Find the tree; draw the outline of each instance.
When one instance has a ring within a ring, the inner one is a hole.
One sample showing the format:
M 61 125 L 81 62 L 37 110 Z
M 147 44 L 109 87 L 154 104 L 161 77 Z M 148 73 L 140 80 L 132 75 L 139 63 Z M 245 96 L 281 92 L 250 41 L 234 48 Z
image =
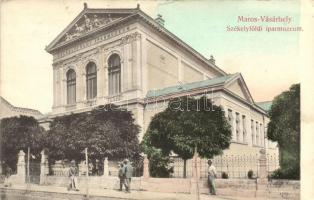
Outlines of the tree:
M 43 127 L 39 126 L 38 122 L 32 117 L 26 116 L 15 117 L 5 118 L 1 119 L 1 125 L 0 130 L 1 128 L 2 139 L 3 161 L 14 171 L 16 170 L 17 156 L 20 150 L 27 152 L 28 146 L 33 154 L 38 161 L 40 158 L 40 153 L 43 149 L 45 145 L 45 135 L 46 133 Z
M 89 158 L 92 160 L 103 160 L 106 156 L 110 159 L 119 159 L 130 158 L 134 160 L 139 159 L 140 155 L 138 136 L 140 130 L 138 125 L 135 125 L 133 116 L 131 112 L 119 108 L 111 103 L 105 106 L 100 106 L 94 109 L 90 112 L 78 113 L 55 118 L 50 125 L 50 130 L 48 133 L 48 140 L 50 141 L 48 145 L 50 160 L 73 159 L 78 161 L 84 159 L 84 155 L 82 152 L 86 147 L 88 148 Z
M 287 178 L 300 179 L 300 84 L 295 84 L 290 87 L 289 91 L 286 91 L 275 97 L 269 113 L 270 117 L 270 121 L 268 125 L 268 129 L 267 134 L 269 139 L 273 141 L 277 141 L 278 143 L 280 154 L 280 164 L 281 170 L 276 172 L 278 178 Z
M 211 158 L 215 155 L 221 154 L 223 149 L 229 148 L 231 137 L 231 133 L 230 126 L 225 117 L 223 112 L 220 107 L 212 104 L 210 99 L 208 99 L 204 96 L 199 99 L 188 97 L 189 96 L 171 100 L 166 110 L 154 116 L 150 124 L 146 133 L 148 141 L 143 140 L 148 144 L 149 144 L 158 149 L 160 149 L 163 155 L 167 156 L 172 152 L 179 155 L 184 161 L 184 172 L 183 176 L 186 177 L 186 161 L 192 157 L 196 148 L 200 156 L 204 158 Z

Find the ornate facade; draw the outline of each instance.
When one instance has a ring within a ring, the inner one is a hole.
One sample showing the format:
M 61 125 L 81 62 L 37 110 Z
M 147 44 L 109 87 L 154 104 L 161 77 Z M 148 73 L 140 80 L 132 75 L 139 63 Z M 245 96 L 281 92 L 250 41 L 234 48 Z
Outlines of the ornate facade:
M 207 59 L 170 32 L 163 26 L 164 22 L 160 16 L 155 20 L 140 10 L 139 6 L 133 9 L 92 9 L 85 6 L 81 13 L 46 47 L 46 51 L 53 55 L 53 104 L 52 113 L 47 117 L 51 118 L 71 113 L 88 111 L 97 106 L 112 103 L 123 106 L 132 111 L 137 122 L 142 128 L 140 138 L 142 138 L 151 119 L 155 114 L 166 108 L 161 106 L 171 98 L 187 95 L 201 96 L 206 92 L 214 102 L 224 108 L 226 116 L 232 125 L 233 135 L 233 142 L 226 154 L 240 154 L 250 152 L 258 152 L 261 148 L 265 148 L 271 153 L 278 154 L 278 150 L 275 145 L 267 140 L 266 133 L 267 124 L 269 120 L 265 111 L 255 103 L 249 91 L 241 74 L 228 74 L 216 66 L 214 58 Z

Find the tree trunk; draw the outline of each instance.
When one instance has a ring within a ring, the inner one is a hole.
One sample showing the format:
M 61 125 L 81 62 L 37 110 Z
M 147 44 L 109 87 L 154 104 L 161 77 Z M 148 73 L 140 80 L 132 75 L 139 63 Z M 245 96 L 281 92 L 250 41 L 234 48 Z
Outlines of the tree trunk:
M 186 167 L 187 161 L 188 160 L 184 159 L 183 173 L 183 178 L 186 178 Z

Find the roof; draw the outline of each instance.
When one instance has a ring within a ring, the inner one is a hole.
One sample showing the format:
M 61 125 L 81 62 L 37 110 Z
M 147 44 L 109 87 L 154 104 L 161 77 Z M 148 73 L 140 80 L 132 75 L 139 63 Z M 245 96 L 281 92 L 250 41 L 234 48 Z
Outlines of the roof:
M 270 111 L 272 105 L 272 101 L 267 101 L 263 102 L 258 102 L 255 104 L 264 110 L 268 112 Z
M 147 93 L 146 98 L 150 98 L 167 95 L 177 93 L 185 92 L 190 91 L 195 89 L 199 89 L 207 87 L 214 86 L 224 85 L 227 81 L 232 79 L 236 74 L 229 74 L 231 75 L 222 76 L 206 80 L 195 82 L 179 85 L 168 87 L 162 89 L 156 90 L 149 90 Z
M 181 47 L 182 47 L 193 55 L 201 61 L 213 69 L 217 72 L 222 75 L 227 75 L 227 73 L 225 72 L 194 49 L 183 41 L 157 22 L 151 17 L 142 11 L 138 5 L 137 8 L 123 9 L 103 9 L 87 8 L 87 5 L 79 14 L 60 34 L 46 47 L 46 51 L 50 53 L 55 50 L 76 41 L 78 41 L 90 34 L 94 34 L 112 27 L 116 27 L 118 23 L 124 22 L 133 18 L 136 17 L 141 20 L 169 38 Z M 127 16 L 119 20 L 114 21 L 107 25 L 82 35 L 70 41 L 60 45 L 57 44 L 60 40 L 84 15 L 91 13 L 95 14 L 98 13 L 123 13 Z
M 34 109 L 19 107 L 14 106 L 5 99 L 4 98 L 0 96 L 0 99 L 2 103 L 3 103 L 13 111 L 16 112 L 23 114 L 26 114 L 40 116 L 43 114 L 39 111 Z

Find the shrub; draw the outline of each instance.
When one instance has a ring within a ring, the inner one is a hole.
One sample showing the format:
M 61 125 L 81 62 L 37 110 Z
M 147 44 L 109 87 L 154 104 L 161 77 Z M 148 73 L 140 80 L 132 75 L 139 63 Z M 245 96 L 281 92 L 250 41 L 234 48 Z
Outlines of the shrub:
M 253 178 L 253 171 L 251 170 L 249 170 L 247 174 L 248 178 L 251 179 Z
M 222 172 L 221 178 L 224 179 L 228 179 L 229 177 L 227 173 L 226 172 Z
M 271 175 L 271 178 L 276 179 L 286 179 L 299 180 L 300 178 L 300 169 L 298 165 L 298 167 L 294 166 L 290 166 L 292 167 L 282 169 L 278 169 L 274 171 Z

